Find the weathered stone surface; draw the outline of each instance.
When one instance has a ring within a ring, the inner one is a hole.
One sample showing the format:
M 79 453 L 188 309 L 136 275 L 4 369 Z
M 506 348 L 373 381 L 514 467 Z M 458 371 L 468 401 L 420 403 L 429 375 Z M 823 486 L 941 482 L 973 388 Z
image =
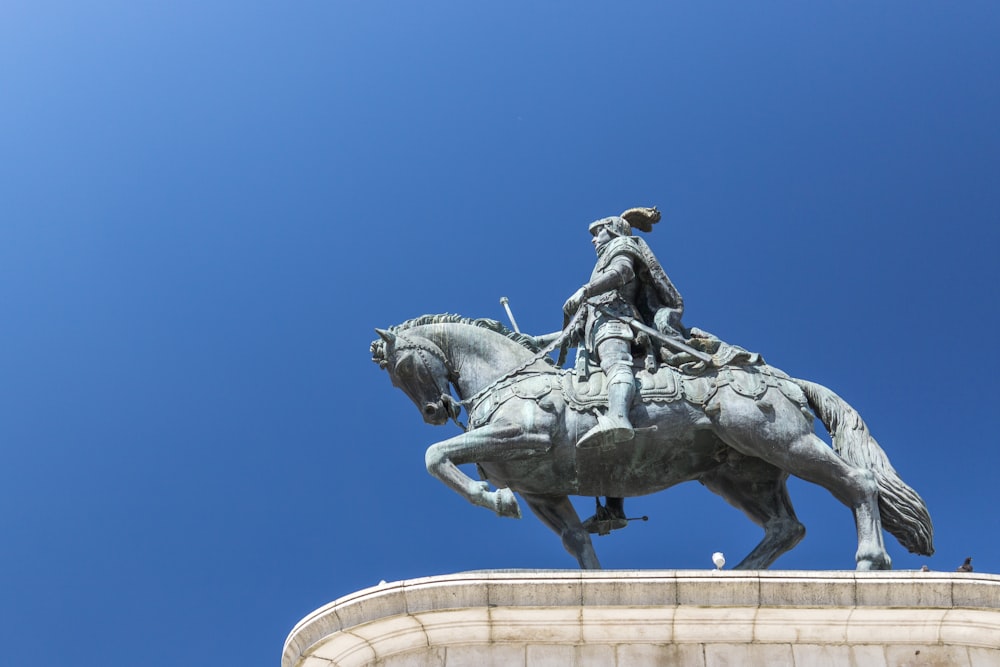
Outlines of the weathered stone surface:
M 985 574 L 922 573 L 663 571 L 626 572 L 552 571 L 502 571 L 465 573 L 398 582 L 360 591 L 320 608 L 295 626 L 286 643 L 281 667 L 425 667 L 545 665 L 635 667 L 646 665 L 709 666 L 759 664 L 796 667 L 824 665 L 867 667 L 954 665 L 961 667 L 1000 664 L 1000 611 L 996 598 L 1000 576 Z
M 582 589 L 582 600 L 585 607 L 620 604 L 622 600 L 628 600 L 632 606 L 653 606 L 660 607 L 677 605 L 677 579 L 665 579 L 661 577 L 651 576 L 646 571 L 626 571 L 606 571 L 604 576 L 588 576 L 586 582 Z
M 613 665 L 641 667 L 705 667 L 704 651 L 702 646 L 697 644 L 619 644 L 616 648 L 616 654 L 617 662 Z
M 451 666 L 464 665 L 476 667 L 526 667 L 526 647 L 522 645 L 492 645 L 490 646 L 460 646 L 448 647 L 446 654 L 446 664 Z
M 446 649 L 440 647 L 436 648 L 429 648 L 403 654 L 396 654 L 383 659 L 379 664 L 379 667 L 443 667 L 447 664 Z M 323 667 L 330 667 L 326 665 Z
M 460 577 L 452 578 L 442 581 L 440 577 L 433 577 L 414 580 L 412 584 L 407 586 L 404 590 L 406 608 L 411 613 L 423 611 L 473 607 L 484 607 L 488 605 L 487 587 L 482 585 L 481 577 L 475 576 L 467 579 Z
M 765 606 L 792 604 L 798 606 L 839 606 L 850 607 L 856 604 L 856 591 L 854 586 L 845 582 L 841 579 L 832 579 L 823 573 L 805 572 L 781 572 L 780 576 L 770 577 L 760 580 L 760 603 Z M 790 593 L 794 593 L 794 599 L 790 599 Z
M 789 622 L 789 606 L 763 607 L 757 608 L 754 623 L 753 641 L 762 643 L 816 644 L 831 643 L 848 643 L 847 630 L 852 618 L 855 607 L 840 607 L 835 605 L 824 607 L 800 607 L 794 610 L 794 623 Z
M 465 644 L 487 644 L 492 641 L 490 611 L 487 606 L 471 607 L 465 609 L 457 608 L 437 612 L 425 611 L 418 614 L 429 646 L 449 646 Z

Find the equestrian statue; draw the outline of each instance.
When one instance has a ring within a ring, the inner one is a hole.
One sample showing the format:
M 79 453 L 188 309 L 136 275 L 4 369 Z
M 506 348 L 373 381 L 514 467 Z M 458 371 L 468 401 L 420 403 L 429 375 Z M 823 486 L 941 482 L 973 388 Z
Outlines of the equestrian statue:
M 498 321 L 446 315 L 423 316 L 383 330 L 371 346 L 372 358 L 416 405 L 427 423 L 441 425 L 451 420 L 463 427 L 461 434 L 430 446 L 426 452 L 427 471 L 466 499 L 501 516 L 521 517 L 515 491 L 542 522 L 559 535 L 566 550 L 587 570 L 601 567 L 589 534 L 604 534 L 627 525 L 623 499 L 652 493 L 695 479 L 742 511 L 765 531 L 762 540 L 735 569 L 766 569 L 801 540 L 805 532 L 792 507 L 785 483 L 789 474 L 824 487 L 853 511 L 857 530 L 857 570 L 891 569 L 883 538 L 883 527 L 913 554 L 933 554 L 933 527 L 924 501 L 899 476 L 857 412 L 835 393 L 819 384 L 791 377 L 754 354 L 682 322 L 684 301 L 645 241 L 631 230 L 650 232 L 661 216 L 655 208 L 635 208 L 589 225 L 598 258 L 590 280 L 565 301 L 562 330 L 537 337 L 510 330 Z M 583 522 L 568 497 L 595 497 L 597 513 Z M 814 434 L 813 419 L 817 416 L 831 435 L 832 448 Z M 475 463 L 481 480 L 472 479 L 457 466 Z M 574 367 L 563 367 L 569 347 L 577 345 Z M 467 427 L 458 420 L 464 407 L 468 416 Z

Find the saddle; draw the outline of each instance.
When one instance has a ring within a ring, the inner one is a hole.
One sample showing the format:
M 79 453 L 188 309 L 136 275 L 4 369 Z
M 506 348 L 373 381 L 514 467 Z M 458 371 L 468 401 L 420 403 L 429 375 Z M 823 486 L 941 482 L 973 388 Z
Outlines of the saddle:
M 808 412 L 808 402 L 802 389 L 785 373 L 764 363 L 760 356 L 724 343 L 719 352 L 728 347 L 737 351 L 725 353 L 727 357 L 734 359 L 746 358 L 749 363 L 715 367 L 716 354 L 711 365 L 688 362 L 678 366 L 662 363 L 651 372 L 647 370 L 642 359 L 637 359 L 633 365 L 637 386 L 636 400 L 646 403 L 666 403 L 682 400 L 703 407 L 717 392 L 720 387 L 729 386 L 738 394 L 756 401 L 771 387 L 776 387 L 788 398 Z M 551 403 L 550 392 L 561 393 L 569 409 L 586 414 L 608 405 L 607 377 L 599 367 L 591 366 L 588 372 L 570 369 L 555 373 L 536 373 L 512 376 L 469 406 L 469 428 L 477 428 L 487 422 L 501 405 L 514 398 L 533 400 L 541 405 Z
M 805 409 L 808 405 L 804 392 L 787 374 L 761 362 L 752 365 L 730 366 L 719 368 L 702 368 L 698 374 L 691 374 L 678 367 L 662 364 L 651 372 L 639 363 L 633 365 L 637 384 L 637 400 L 647 403 L 666 403 L 681 400 L 700 406 L 706 405 L 722 386 L 728 386 L 742 396 L 756 400 L 772 387 L 778 388 L 787 397 Z M 607 376 L 598 368 L 593 368 L 590 373 L 584 374 L 572 369 L 563 374 L 562 391 L 568 407 L 579 412 L 592 412 L 595 408 L 607 406 Z

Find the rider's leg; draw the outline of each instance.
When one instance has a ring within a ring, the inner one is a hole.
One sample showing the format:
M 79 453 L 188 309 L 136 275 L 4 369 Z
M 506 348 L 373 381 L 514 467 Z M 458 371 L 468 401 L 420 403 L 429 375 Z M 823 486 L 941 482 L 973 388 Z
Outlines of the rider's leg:
M 600 498 L 595 498 L 596 504 L 596 513 L 582 523 L 587 532 L 605 535 L 616 529 L 627 527 L 628 521 L 625 516 L 624 507 L 624 499 L 619 497 L 606 497 L 606 505 L 601 505 Z
M 635 383 L 632 366 L 631 346 L 629 341 L 616 338 L 608 338 L 599 344 L 598 353 L 602 369 L 606 376 L 608 384 L 608 410 L 606 416 L 599 416 L 598 423 L 579 440 L 578 446 L 582 448 L 609 445 L 630 440 L 634 437 L 634 430 L 628 415 L 635 392 Z
M 624 498 L 610 497 L 606 497 L 606 508 L 613 518 L 621 519 L 625 519 L 624 506 Z
M 631 363 L 631 357 L 627 363 L 615 363 L 608 373 L 608 417 L 615 426 L 628 430 L 628 435 L 616 436 L 615 440 L 619 441 L 631 439 L 633 428 L 628 415 L 635 392 L 635 383 Z
M 598 353 L 602 369 L 606 375 L 608 386 L 608 408 L 606 416 L 599 418 L 598 424 L 581 438 L 579 445 L 583 447 L 598 445 L 602 446 L 630 440 L 634 437 L 634 430 L 628 415 L 635 392 L 635 383 L 632 365 L 631 345 L 629 341 L 616 338 L 608 338 L 599 344 Z

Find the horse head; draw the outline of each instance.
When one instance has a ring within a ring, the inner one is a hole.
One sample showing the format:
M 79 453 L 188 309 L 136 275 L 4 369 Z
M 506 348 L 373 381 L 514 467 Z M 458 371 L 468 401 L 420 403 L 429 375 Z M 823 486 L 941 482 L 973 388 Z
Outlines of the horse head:
M 401 389 L 419 409 L 425 422 L 434 425 L 443 425 L 450 419 L 457 420 L 462 407 L 450 394 L 451 385 L 457 376 L 444 352 L 433 342 L 419 335 L 375 329 L 381 339 L 373 342 L 371 346 L 373 360 L 388 371 L 393 385 Z

